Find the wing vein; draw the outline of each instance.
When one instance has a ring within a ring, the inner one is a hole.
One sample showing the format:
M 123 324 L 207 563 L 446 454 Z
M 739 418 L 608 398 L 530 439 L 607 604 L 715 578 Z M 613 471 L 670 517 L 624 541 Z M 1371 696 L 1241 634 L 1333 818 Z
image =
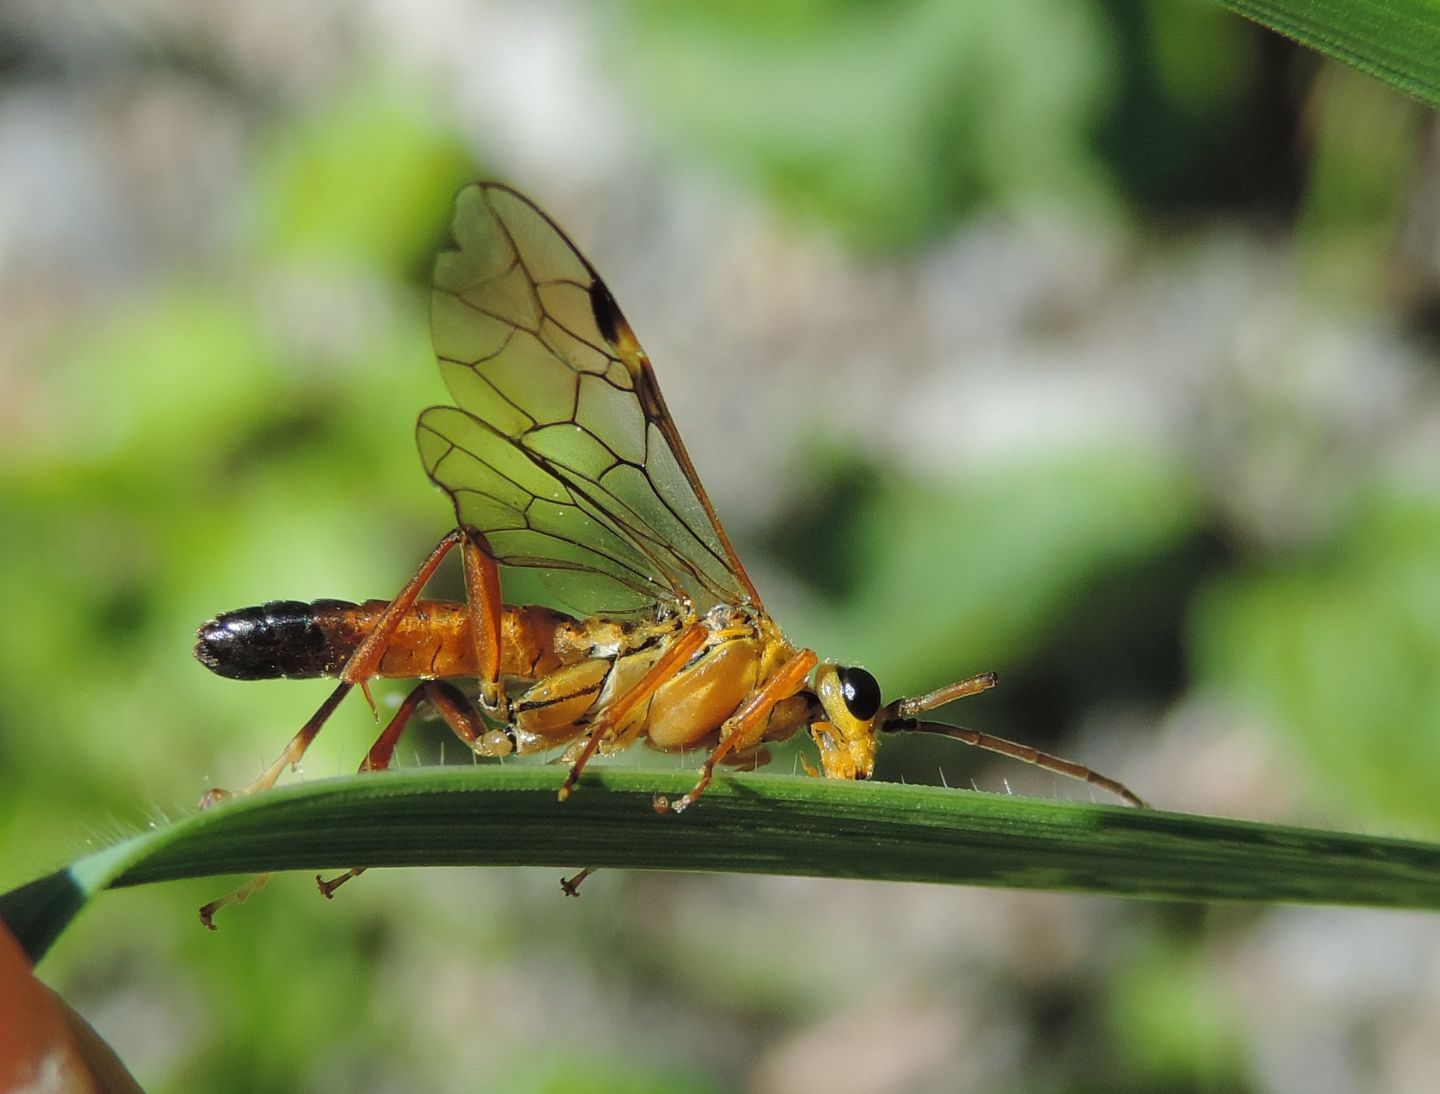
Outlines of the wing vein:
M 592 266 L 556 225 L 529 201 L 503 185 L 480 183 L 463 189 L 456 199 L 453 248 L 440 253 L 435 269 L 431 327 L 437 356 L 456 406 L 427 409 L 416 426 L 425 469 L 454 502 L 457 520 L 484 533 L 502 567 L 540 568 L 564 605 L 588 611 L 650 611 L 655 602 L 740 603 L 755 599 L 660 398 L 647 359 Z

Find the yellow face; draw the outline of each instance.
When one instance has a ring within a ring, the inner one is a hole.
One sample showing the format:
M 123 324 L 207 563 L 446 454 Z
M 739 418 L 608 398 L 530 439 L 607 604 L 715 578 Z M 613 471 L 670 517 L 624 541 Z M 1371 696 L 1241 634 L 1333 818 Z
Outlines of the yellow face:
M 825 777 L 856 780 L 870 778 L 874 768 L 877 724 L 883 711 L 878 684 L 865 669 L 843 667 L 827 662 L 817 667 L 815 690 L 826 719 L 812 724 L 810 733 L 818 746 Z

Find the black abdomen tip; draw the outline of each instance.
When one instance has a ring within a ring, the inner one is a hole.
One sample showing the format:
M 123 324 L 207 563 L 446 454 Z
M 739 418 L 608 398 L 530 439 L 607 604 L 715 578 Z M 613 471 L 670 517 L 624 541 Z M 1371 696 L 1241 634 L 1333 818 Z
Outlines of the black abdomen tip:
M 295 601 L 274 601 L 261 605 L 223 613 L 199 628 L 194 653 L 199 661 L 216 674 L 233 679 L 311 678 L 332 675 L 340 670 L 349 652 L 337 649 L 329 630 L 317 617 L 317 608 L 354 607 L 332 601 L 311 604 Z

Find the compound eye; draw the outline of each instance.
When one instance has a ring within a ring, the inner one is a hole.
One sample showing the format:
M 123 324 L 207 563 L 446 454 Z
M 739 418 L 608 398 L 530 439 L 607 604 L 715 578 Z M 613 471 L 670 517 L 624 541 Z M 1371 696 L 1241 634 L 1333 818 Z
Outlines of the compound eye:
M 865 721 L 872 719 L 881 707 L 881 694 L 878 683 L 870 673 L 862 668 L 852 667 L 839 667 L 837 672 L 843 698 L 850 714 L 858 720 Z

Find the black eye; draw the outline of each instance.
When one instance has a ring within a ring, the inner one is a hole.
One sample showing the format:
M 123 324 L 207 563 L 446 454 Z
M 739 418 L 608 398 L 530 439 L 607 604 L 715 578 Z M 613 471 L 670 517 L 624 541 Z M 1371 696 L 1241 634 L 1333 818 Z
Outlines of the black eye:
M 848 668 L 842 667 L 837 669 L 842 695 L 848 709 L 852 716 L 863 721 L 872 719 L 881 706 L 881 695 L 878 683 L 869 672 L 861 668 Z

